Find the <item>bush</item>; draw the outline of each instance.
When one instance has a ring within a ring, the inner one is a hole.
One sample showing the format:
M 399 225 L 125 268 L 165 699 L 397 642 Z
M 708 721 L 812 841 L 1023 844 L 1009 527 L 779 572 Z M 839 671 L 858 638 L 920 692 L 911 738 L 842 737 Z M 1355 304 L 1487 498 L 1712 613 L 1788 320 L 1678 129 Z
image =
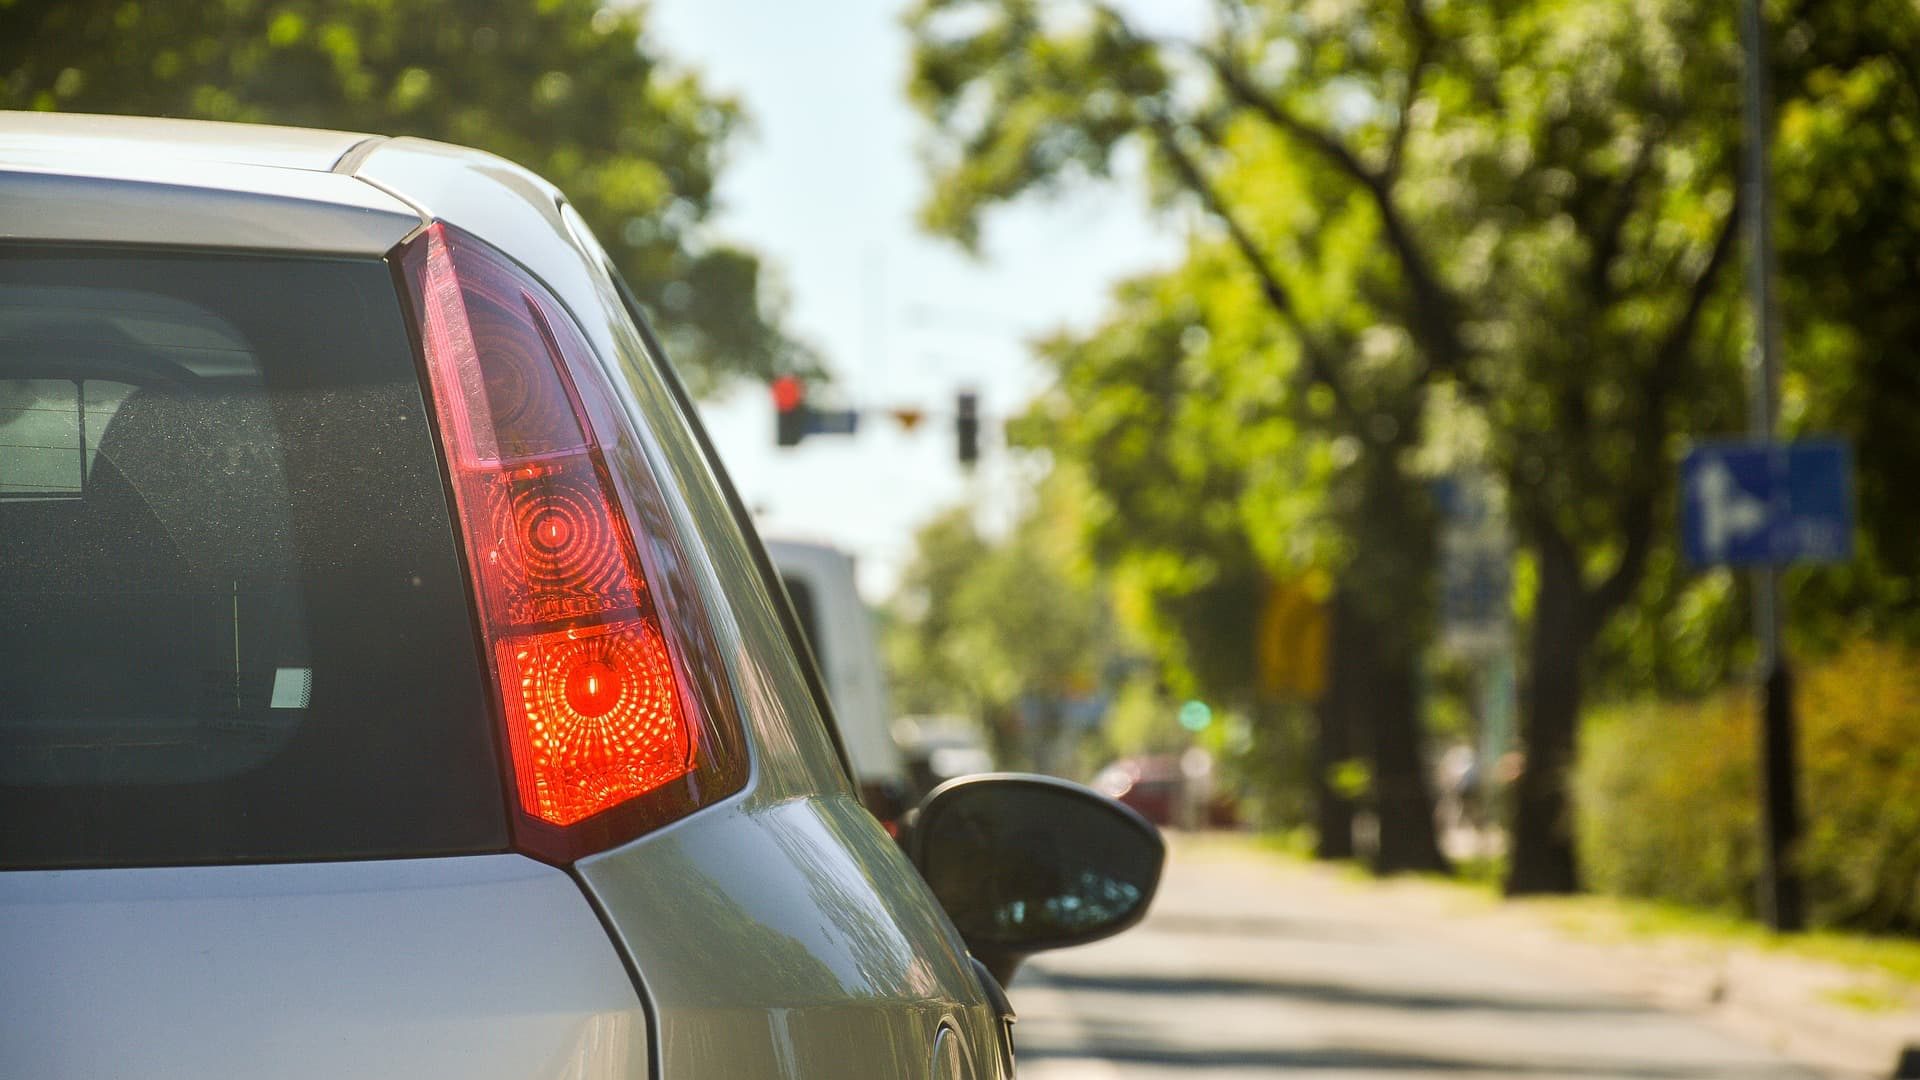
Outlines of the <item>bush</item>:
M 1729 694 L 1695 704 L 1647 703 L 1608 709 L 1586 722 L 1574 780 L 1578 843 L 1590 886 L 1604 892 L 1668 899 L 1714 909 L 1742 911 L 1750 909 L 1758 864 L 1751 709 L 1743 695 Z
M 1574 783 L 1579 809 L 1578 838 L 1590 885 L 1601 891 L 1669 900 L 1750 915 L 1754 907 L 1759 857 L 1756 706 L 1747 691 L 1728 691 L 1700 701 L 1649 703 L 1603 709 L 1585 726 Z M 1903 646 L 1857 641 L 1821 663 L 1803 669 L 1798 690 L 1804 829 L 1796 859 L 1805 879 L 1810 910 L 1815 923 L 1875 930 L 1920 931 L 1920 653 Z

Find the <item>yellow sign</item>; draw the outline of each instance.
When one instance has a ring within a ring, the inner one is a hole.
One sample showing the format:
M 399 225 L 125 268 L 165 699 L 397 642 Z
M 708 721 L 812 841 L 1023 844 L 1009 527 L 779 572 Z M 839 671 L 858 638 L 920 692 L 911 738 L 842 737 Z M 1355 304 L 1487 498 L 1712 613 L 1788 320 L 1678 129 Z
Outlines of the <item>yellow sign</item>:
M 1275 583 L 1270 586 L 1257 628 L 1256 665 L 1261 690 L 1269 696 L 1316 702 L 1325 692 L 1327 679 L 1329 632 L 1325 581 L 1318 574 Z

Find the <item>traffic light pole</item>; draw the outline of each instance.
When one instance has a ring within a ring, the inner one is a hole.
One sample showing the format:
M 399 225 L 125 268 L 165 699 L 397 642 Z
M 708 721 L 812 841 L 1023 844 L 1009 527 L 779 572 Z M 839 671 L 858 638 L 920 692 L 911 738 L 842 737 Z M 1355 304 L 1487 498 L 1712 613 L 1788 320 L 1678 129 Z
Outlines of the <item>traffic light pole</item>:
M 1803 930 L 1805 921 L 1800 878 L 1793 861 L 1800 830 L 1793 681 L 1783 635 L 1783 597 L 1779 568 L 1768 564 L 1753 571 L 1755 633 L 1760 647 L 1762 706 L 1760 720 L 1763 832 L 1760 909 L 1768 925 L 1777 932 Z M 1744 156 L 1751 302 L 1756 343 L 1751 366 L 1750 427 L 1753 436 L 1774 448 L 1776 478 L 1784 471 L 1781 452 L 1775 443 L 1778 408 L 1780 330 L 1773 295 L 1774 258 L 1768 164 L 1772 106 L 1768 94 L 1764 31 L 1760 0 L 1743 0 L 1741 17 L 1744 52 L 1746 143 Z

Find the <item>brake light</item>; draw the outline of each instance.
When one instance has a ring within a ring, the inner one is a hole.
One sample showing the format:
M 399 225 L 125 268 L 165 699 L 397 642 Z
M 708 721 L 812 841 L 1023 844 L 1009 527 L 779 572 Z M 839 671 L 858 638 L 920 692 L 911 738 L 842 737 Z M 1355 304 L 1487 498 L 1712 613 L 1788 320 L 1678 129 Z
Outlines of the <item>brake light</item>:
M 733 757 L 702 724 L 702 710 L 647 570 L 644 544 L 662 538 L 637 537 L 595 425 L 620 426 L 610 387 L 569 314 L 535 280 L 482 243 L 438 222 L 402 251 L 399 264 L 419 321 L 426 368 L 462 531 L 506 745 L 518 846 L 554 861 L 567 861 L 624 839 L 723 794 Z M 641 493 L 658 499 L 658 487 L 646 476 Z

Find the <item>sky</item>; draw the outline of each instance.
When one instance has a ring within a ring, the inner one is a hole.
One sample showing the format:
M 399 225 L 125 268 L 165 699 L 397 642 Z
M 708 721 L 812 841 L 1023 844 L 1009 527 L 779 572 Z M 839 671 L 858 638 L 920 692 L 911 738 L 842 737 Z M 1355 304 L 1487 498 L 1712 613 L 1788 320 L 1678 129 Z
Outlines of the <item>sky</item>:
M 1026 342 L 1055 329 L 1093 325 L 1115 280 L 1172 262 L 1179 251 L 1174 228 L 1149 216 L 1134 184 L 1074 186 L 1061 198 L 1028 200 L 990 214 L 978 258 L 919 230 L 914 217 L 928 185 L 916 152 L 925 128 L 904 97 L 909 42 L 899 23 L 900 0 L 655 0 L 651 25 L 670 57 L 699 70 L 710 88 L 740 97 L 753 124 L 723 175 L 716 232 L 761 252 L 789 296 L 789 327 L 824 354 L 844 403 L 870 409 L 853 437 L 815 437 L 790 450 L 774 447 L 772 399 L 764 385 L 745 385 L 702 405 L 702 415 L 731 475 L 768 536 L 828 541 L 855 555 L 867 600 L 884 600 L 911 554 L 914 527 L 946 508 L 968 500 L 986 529 L 1004 526 L 1022 494 L 1021 474 L 997 447 L 997 420 L 1017 411 L 1048 383 Z M 952 420 L 954 394 L 964 387 L 978 390 L 986 430 L 982 464 L 970 477 L 957 465 Z M 916 406 L 934 414 L 908 435 L 879 409 Z M 1161 12 L 1192 0 L 1141 0 Z

